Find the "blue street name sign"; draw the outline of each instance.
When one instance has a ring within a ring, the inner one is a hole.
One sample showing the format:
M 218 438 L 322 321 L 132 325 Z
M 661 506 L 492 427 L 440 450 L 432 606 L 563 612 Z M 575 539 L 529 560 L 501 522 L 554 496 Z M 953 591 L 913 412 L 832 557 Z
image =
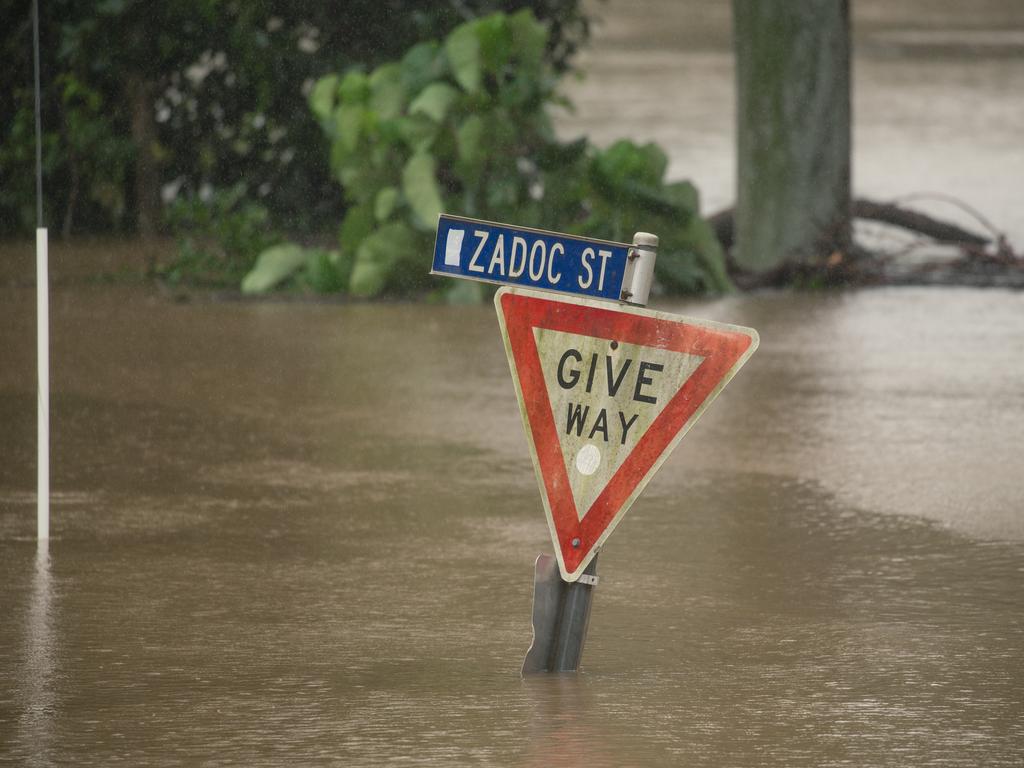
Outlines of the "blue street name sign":
M 439 220 L 431 273 L 510 285 L 518 285 L 617 301 L 620 300 L 631 245 L 442 214 Z

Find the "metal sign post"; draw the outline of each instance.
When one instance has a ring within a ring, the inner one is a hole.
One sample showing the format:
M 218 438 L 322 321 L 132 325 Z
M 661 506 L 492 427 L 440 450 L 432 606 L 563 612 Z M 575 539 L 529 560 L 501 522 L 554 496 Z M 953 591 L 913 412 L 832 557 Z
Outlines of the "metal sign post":
M 519 287 L 503 287 L 496 293 L 495 304 L 560 573 L 564 585 L 546 578 L 539 562 L 535 589 L 534 642 L 538 649 L 528 653 L 523 672 L 576 670 L 586 633 L 588 607 L 597 578 L 593 562 L 602 546 L 669 454 L 757 347 L 757 333 L 751 329 L 684 317 L 623 304 L 616 306 L 587 298 L 561 297 Z M 557 604 L 558 619 L 537 614 Z M 647 236 L 648 264 L 653 262 L 653 236 Z M 636 294 L 647 293 L 639 275 L 634 282 Z M 550 643 L 542 635 L 549 630 L 555 633 Z M 558 598 L 545 590 L 560 590 Z
M 540 554 L 535 565 L 535 583 L 532 620 L 533 640 L 524 660 L 521 675 L 549 672 L 561 673 L 578 671 L 588 630 L 594 589 L 600 580 L 597 574 L 597 554 L 596 552 L 581 576 L 573 582 L 562 580 L 554 557 Z M 653 276 L 658 237 L 648 233 L 636 233 L 628 257 L 630 283 L 620 293 L 621 300 L 642 306 L 647 304 Z

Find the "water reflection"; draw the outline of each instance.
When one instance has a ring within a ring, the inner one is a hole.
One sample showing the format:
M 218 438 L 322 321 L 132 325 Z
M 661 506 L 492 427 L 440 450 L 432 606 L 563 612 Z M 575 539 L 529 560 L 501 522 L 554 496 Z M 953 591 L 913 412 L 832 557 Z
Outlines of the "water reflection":
M 1019 436 L 1024 430 L 1021 344 L 1024 297 L 1006 292 L 897 290 L 835 296 L 766 294 L 669 305 L 670 310 L 755 326 L 763 346 L 660 472 L 602 553 L 602 573 L 580 679 L 519 680 L 519 669 L 529 640 L 533 561 L 550 544 L 492 307 L 209 304 L 185 308 L 115 291 L 77 294 L 54 314 L 61 381 L 55 390 L 60 591 L 45 550 L 32 565 L 22 539 L 32 528 L 33 451 L 0 444 L 0 681 L 0 732 L 16 761 L 80 765 L 196 763 L 214 753 L 233 763 L 281 763 L 538 765 L 549 761 L 592 766 L 882 764 L 900 749 L 904 765 L 1020 765 L 1024 759 L 1024 628 L 1019 609 L 1024 553 L 1020 545 Z M 33 380 L 0 365 L 0 423 L 28 442 L 34 433 Z M 0 348 L 29 359 L 32 339 L 0 321 Z M 28 299 L 0 306 L 0 317 L 33 310 Z
M 27 766 L 47 766 L 52 764 L 57 706 L 55 686 L 57 651 L 54 631 L 52 575 L 48 540 L 39 541 L 35 557 L 28 614 L 24 624 L 24 637 L 22 649 L 22 674 L 18 684 L 21 701 L 21 713 L 18 719 L 18 742 L 26 748 L 23 758 Z
M 589 714 L 594 704 L 585 683 L 575 675 L 531 676 L 523 680 L 524 692 L 530 707 L 528 753 L 522 764 L 526 768 L 547 768 L 552 765 L 566 768 L 600 768 L 623 765 L 616 758 L 617 748 L 596 726 Z

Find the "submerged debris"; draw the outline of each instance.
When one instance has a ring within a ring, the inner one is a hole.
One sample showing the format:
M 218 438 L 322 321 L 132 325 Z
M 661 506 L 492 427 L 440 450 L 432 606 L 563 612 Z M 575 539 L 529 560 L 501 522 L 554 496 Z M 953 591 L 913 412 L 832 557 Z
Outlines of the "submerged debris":
M 1014 249 L 1004 234 L 979 213 L 955 198 L 942 195 L 913 195 L 896 202 L 882 202 L 861 198 L 854 200 L 852 207 L 854 245 L 846 251 L 834 251 L 814 261 L 790 263 L 764 274 L 755 274 L 743 270 L 730 260 L 730 275 L 740 288 L 796 286 L 817 287 L 849 287 L 861 285 L 960 285 L 978 287 L 1024 288 L 1024 255 Z M 980 233 L 907 207 L 905 202 L 924 199 L 939 200 L 953 205 L 976 221 L 987 233 Z M 734 212 L 731 207 L 708 218 L 725 250 L 729 252 L 734 244 Z

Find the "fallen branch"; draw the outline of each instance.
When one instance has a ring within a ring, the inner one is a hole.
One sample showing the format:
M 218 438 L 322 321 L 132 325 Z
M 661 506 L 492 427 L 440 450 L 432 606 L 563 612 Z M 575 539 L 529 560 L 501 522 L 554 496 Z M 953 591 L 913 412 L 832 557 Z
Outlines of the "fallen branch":
M 954 224 L 893 204 L 858 198 L 853 201 L 851 208 L 852 217 L 868 220 L 878 221 L 923 235 L 945 244 L 980 247 L 992 243 L 991 238 L 972 232 Z M 731 249 L 735 242 L 734 208 L 727 208 L 708 217 L 708 221 L 725 250 Z
M 929 237 L 939 242 L 958 245 L 982 246 L 991 243 L 990 238 L 969 231 L 949 222 L 942 221 L 921 213 L 907 209 L 891 203 L 882 203 L 861 198 L 854 201 L 852 205 L 852 215 L 856 218 L 878 221 L 912 231 Z
M 927 199 L 940 200 L 954 205 L 973 217 L 991 236 L 983 235 L 952 223 L 908 209 L 902 205 L 908 198 L 886 203 L 859 198 L 851 204 L 851 219 L 868 220 L 895 227 L 914 234 L 913 241 L 898 251 L 889 253 L 867 248 L 855 240 L 845 249 L 819 254 L 817 259 L 787 261 L 766 272 L 750 272 L 740 267 L 732 257 L 735 235 L 734 209 L 729 208 L 710 216 L 708 220 L 725 249 L 730 276 L 738 287 L 749 289 L 768 287 L 807 286 L 826 287 L 881 285 L 943 285 L 990 286 L 1024 289 L 1024 254 L 1016 253 L 1004 235 L 981 215 L 958 200 L 948 196 L 928 195 Z M 928 243 L 952 246 L 961 254 L 954 259 L 945 254 L 923 262 L 919 259 L 903 260 L 900 256 L 914 251 Z

